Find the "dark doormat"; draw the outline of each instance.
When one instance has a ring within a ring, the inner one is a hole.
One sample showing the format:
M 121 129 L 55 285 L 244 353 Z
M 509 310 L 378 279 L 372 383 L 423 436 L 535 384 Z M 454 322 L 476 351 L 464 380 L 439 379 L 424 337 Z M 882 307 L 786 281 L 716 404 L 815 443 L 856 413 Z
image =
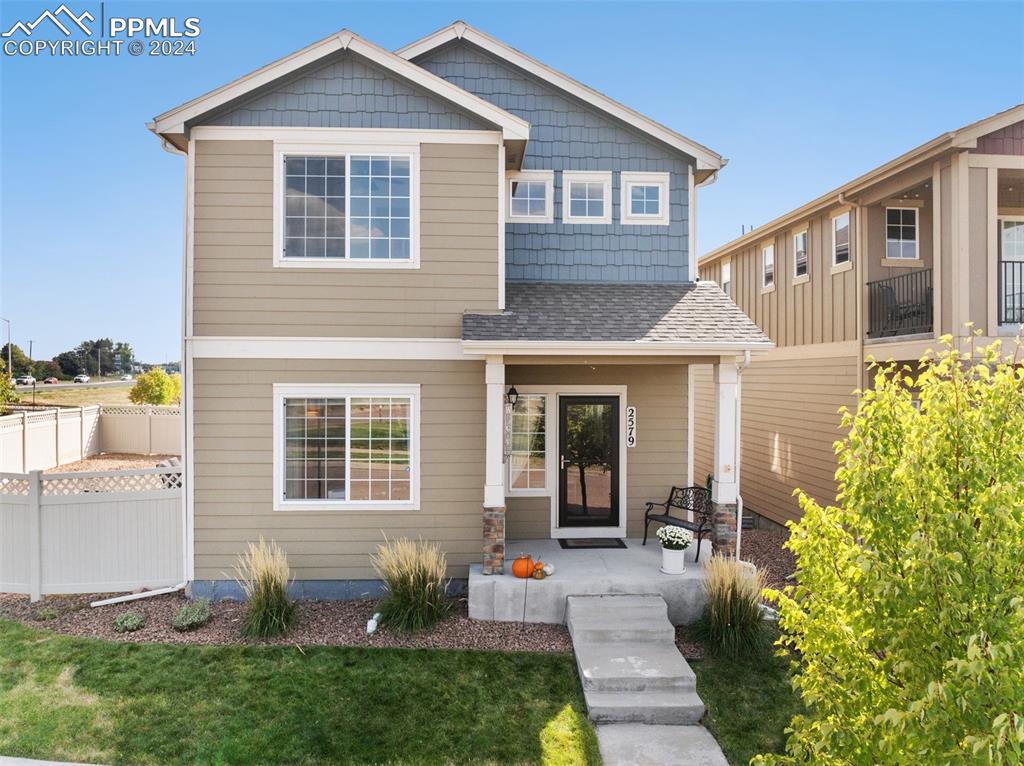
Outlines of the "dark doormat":
M 560 538 L 559 543 L 562 549 L 623 549 L 628 548 L 622 539 L 612 538 Z

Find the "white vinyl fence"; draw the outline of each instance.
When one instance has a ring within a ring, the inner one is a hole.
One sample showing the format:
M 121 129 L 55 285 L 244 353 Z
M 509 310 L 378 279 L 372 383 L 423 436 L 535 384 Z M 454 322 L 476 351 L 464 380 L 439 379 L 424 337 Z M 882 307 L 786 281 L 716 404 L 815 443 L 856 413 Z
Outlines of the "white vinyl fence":
M 138 454 L 163 454 L 180 455 L 182 451 L 181 412 L 179 407 L 95 405 L 88 407 L 64 408 L 17 412 L 0 418 L 0 472 L 26 472 L 34 470 L 45 470 L 70 463 L 101 452 L 118 452 Z
M 0 473 L 0 592 L 27 593 L 36 601 L 42 594 L 119 592 L 176 585 L 183 581 L 182 467 L 120 471 L 43 474 L 40 470 L 27 473 Z

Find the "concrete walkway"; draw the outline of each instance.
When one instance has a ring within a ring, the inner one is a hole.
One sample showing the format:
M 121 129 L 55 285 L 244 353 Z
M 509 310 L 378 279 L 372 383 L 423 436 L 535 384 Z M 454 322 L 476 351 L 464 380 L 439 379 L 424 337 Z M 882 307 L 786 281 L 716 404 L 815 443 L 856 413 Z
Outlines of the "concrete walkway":
M 715 739 L 699 723 L 706 709 L 696 692 L 696 676 L 675 646 L 675 629 L 669 621 L 667 603 L 658 595 L 569 596 L 566 623 L 571 635 L 589 717 L 597 724 L 598 738 L 605 766 L 726 766 L 726 761 Z

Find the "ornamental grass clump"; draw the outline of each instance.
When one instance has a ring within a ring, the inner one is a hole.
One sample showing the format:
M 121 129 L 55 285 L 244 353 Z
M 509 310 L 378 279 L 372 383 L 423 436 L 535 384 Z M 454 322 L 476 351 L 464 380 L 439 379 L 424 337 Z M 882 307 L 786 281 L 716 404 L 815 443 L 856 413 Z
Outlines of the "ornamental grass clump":
M 787 546 L 796 556 L 796 585 L 768 595 L 779 603 L 782 646 L 792 652 L 794 686 L 807 710 L 792 720 L 785 755 L 761 755 L 757 763 L 778 765 L 969 764 L 1021 764 L 1024 760 L 1024 380 L 1022 349 L 1007 338 L 1002 346 L 959 349 L 947 335 L 941 353 L 923 358 L 915 368 L 890 363 L 876 368 L 872 387 L 859 393 L 858 409 L 843 416 L 847 437 L 837 445 L 837 506 L 824 507 L 801 493 L 802 520 L 792 526 Z
M 445 577 L 447 569 L 446 556 L 438 544 L 420 540 L 412 541 L 404 538 L 392 541 L 385 539 L 385 543 L 379 546 L 372 560 L 374 568 L 386 585 L 387 595 L 380 606 L 383 623 L 405 631 L 416 631 L 431 627 L 447 613 L 450 605 L 445 596 L 447 584 Z
M 236 580 L 247 597 L 247 609 L 243 622 L 242 631 L 245 636 L 252 638 L 266 638 L 278 636 L 286 632 L 294 617 L 295 607 L 288 597 L 287 590 L 291 579 L 286 554 L 274 541 L 267 543 L 261 536 L 258 544 L 250 543 L 246 552 L 239 556 L 239 561 L 235 568 Z
M 705 566 L 705 589 L 708 601 L 699 626 L 701 637 L 713 654 L 734 659 L 746 656 L 766 654 L 771 642 L 771 637 L 764 616 L 761 604 L 765 583 L 764 573 L 732 558 L 714 553 Z

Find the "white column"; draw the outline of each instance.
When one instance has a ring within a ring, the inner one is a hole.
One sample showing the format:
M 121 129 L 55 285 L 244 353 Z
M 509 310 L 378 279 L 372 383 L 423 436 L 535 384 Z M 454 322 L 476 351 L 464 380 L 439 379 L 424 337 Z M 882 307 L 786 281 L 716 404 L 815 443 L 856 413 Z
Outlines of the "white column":
M 733 504 L 737 502 L 738 492 L 736 463 L 738 440 L 738 420 L 737 416 L 738 394 L 738 373 L 736 365 L 732 359 L 725 358 L 714 366 L 714 384 L 716 401 L 714 451 L 714 479 L 712 487 L 712 501 L 719 504 Z
M 486 390 L 486 436 L 484 508 L 500 508 L 505 506 L 505 498 L 503 476 L 504 450 L 505 370 L 502 356 L 489 356 L 486 360 L 485 374 Z

